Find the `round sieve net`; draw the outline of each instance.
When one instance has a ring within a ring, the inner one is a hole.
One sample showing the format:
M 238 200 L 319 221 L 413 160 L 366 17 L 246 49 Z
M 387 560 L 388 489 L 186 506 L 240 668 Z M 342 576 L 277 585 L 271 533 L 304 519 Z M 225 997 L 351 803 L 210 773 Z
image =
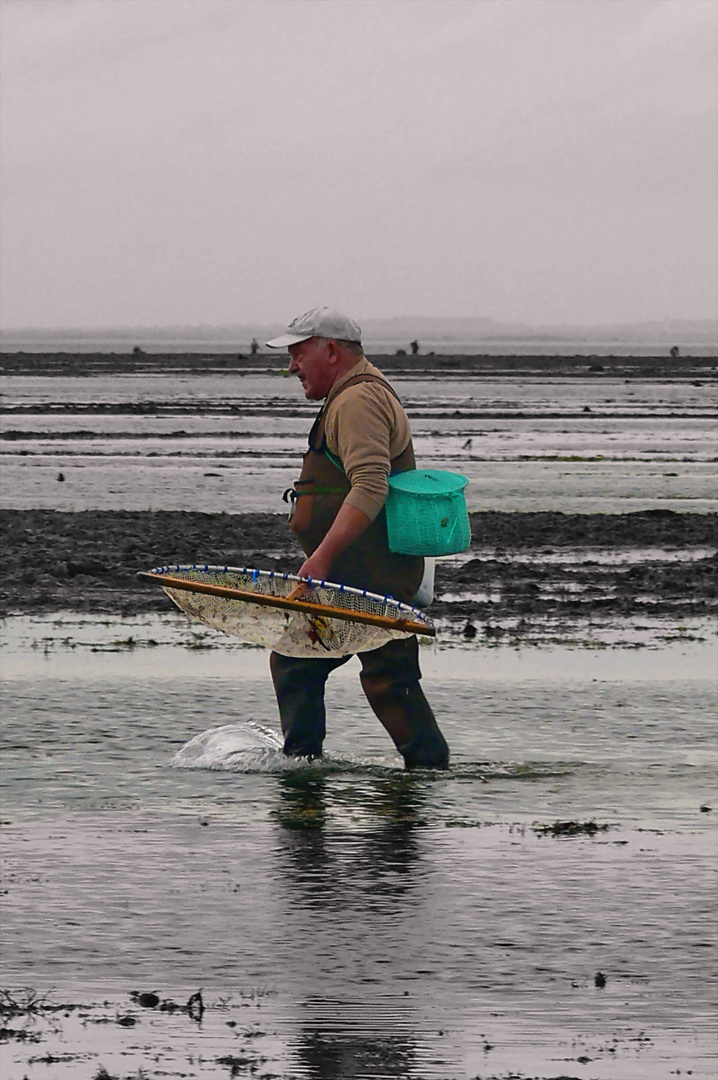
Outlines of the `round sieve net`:
M 138 576 L 159 584 L 178 607 L 189 616 L 213 628 L 241 638 L 245 642 L 265 646 L 287 657 L 341 657 L 378 648 L 392 639 L 412 634 L 435 636 L 434 627 L 420 611 L 395 599 L 337 584 L 268 571 L 242 568 L 193 565 L 159 567 Z M 300 595 L 293 596 L 301 585 Z

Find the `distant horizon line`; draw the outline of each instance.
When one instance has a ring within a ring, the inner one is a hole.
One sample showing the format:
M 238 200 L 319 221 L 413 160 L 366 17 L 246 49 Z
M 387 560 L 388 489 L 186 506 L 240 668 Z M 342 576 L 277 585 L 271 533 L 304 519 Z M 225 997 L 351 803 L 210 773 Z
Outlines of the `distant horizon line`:
M 470 333 L 488 338 L 520 338 L 533 336 L 620 333 L 670 333 L 680 331 L 718 337 L 718 317 L 647 319 L 616 322 L 554 323 L 502 322 L 487 316 L 403 316 L 371 317 L 359 321 L 367 333 L 390 332 L 405 334 L 432 333 L 442 336 Z M 184 336 L 192 334 L 210 335 L 271 332 L 287 324 L 277 320 L 246 322 L 152 323 L 85 325 L 31 325 L 0 327 L 0 337 L 20 337 L 53 335 L 82 337 L 104 335 L 117 336 L 146 334 L 151 335 L 179 334 Z

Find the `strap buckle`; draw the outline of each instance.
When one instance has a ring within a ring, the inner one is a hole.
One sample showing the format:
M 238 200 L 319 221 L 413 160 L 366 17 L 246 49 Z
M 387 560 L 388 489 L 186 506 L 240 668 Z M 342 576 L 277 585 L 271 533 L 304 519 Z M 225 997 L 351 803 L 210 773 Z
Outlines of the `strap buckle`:
M 298 494 L 293 487 L 285 490 L 282 496 L 283 501 L 289 504 L 288 519 L 286 520 L 291 521 L 295 510 Z

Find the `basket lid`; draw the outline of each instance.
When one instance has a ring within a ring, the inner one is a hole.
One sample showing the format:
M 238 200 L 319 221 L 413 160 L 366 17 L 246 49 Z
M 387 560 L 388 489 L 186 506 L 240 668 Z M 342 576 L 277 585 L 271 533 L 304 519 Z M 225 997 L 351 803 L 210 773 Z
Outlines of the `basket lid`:
M 467 478 L 459 474 L 442 470 L 411 470 L 388 477 L 388 484 L 396 490 L 423 495 L 447 495 L 461 491 L 469 482 Z

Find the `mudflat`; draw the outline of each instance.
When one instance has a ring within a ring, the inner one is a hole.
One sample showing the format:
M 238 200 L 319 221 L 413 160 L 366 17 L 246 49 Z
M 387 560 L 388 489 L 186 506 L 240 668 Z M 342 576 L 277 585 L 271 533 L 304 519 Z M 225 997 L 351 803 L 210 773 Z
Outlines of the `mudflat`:
M 524 621 L 609 615 L 625 618 L 648 613 L 680 620 L 715 611 L 718 514 L 685 514 L 656 510 L 618 515 L 484 512 L 471 514 L 472 543 L 466 554 L 437 562 L 436 601 L 428 612 L 458 626 L 468 622 L 494 625 L 519 617 Z M 136 573 L 162 564 L 205 563 L 296 572 L 303 558 L 283 515 L 174 512 L 8 510 L 3 513 L 2 544 L 4 579 L 0 592 L 0 614 L 48 613 L 62 611 L 132 614 L 167 610 L 169 602 L 162 592 L 139 582 Z
M 417 375 L 456 370 L 464 373 L 518 375 L 532 373 L 579 375 L 622 374 L 653 377 L 715 376 L 718 360 L 715 355 L 691 355 L 689 348 L 684 355 L 671 356 L 669 351 L 654 356 L 587 354 L 563 355 L 509 354 L 491 353 L 471 355 L 427 352 L 414 355 L 404 353 L 382 354 L 367 353 L 368 359 L 386 373 Z M 216 351 L 188 352 L 144 351 L 138 347 L 133 353 L 81 352 L 42 352 L 10 351 L 0 354 L 1 374 L 46 376 L 156 374 L 168 373 L 203 374 L 217 372 L 241 374 L 250 371 L 276 371 L 287 367 L 288 358 L 286 353 L 263 353 L 253 356 L 242 352 Z

